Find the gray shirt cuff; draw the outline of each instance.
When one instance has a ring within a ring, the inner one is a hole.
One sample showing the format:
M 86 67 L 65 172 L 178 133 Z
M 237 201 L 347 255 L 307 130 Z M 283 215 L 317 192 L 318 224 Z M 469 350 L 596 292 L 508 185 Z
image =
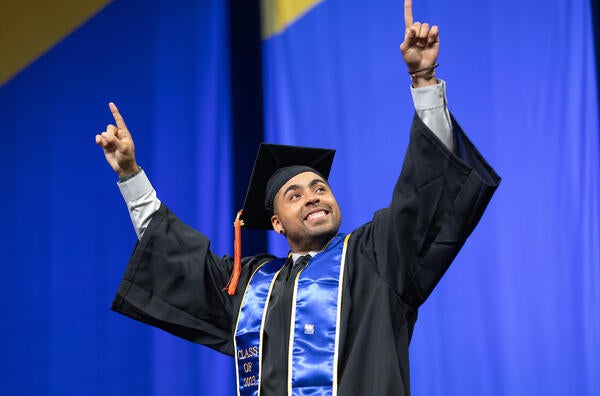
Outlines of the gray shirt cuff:
M 411 91 L 416 112 L 425 124 L 444 144 L 452 152 L 454 142 L 450 115 L 447 107 L 446 88 L 445 80 L 438 80 L 438 84 L 422 88 L 413 88 L 411 85 Z
M 127 205 L 134 228 L 140 240 L 145 230 L 148 226 L 154 213 L 160 208 L 161 203 L 157 196 L 156 192 L 144 171 L 142 171 L 126 181 L 117 183 L 123 197 Z

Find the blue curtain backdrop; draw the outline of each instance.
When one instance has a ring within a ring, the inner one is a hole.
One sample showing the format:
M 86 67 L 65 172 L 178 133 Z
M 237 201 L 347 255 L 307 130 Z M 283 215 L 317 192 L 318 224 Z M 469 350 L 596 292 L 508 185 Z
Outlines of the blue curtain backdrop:
M 229 81 L 227 3 L 219 0 L 172 2 L 115 1 L 0 89 L 0 149 L 4 230 L 0 236 L 3 275 L 0 279 L 0 354 L 0 395 L 234 395 L 232 359 L 115 314 L 108 309 L 136 239 L 112 173 L 93 137 L 112 121 L 106 102 L 116 101 L 135 137 L 138 160 L 149 175 L 160 196 L 184 221 L 210 235 L 215 253 L 231 253 L 231 219 L 240 202 L 232 202 L 232 147 Z M 421 309 L 410 351 L 413 395 L 600 395 L 600 266 L 599 126 L 590 1 L 419 1 L 414 4 L 415 18 L 439 23 L 442 37 L 439 76 L 447 81 L 450 107 L 465 130 L 504 179 L 481 223 L 434 293 Z M 337 148 L 331 181 L 344 213 L 343 229 L 348 231 L 368 220 L 375 210 L 387 204 L 404 155 L 412 111 L 408 79 L 398 48 L 403 36 L 402 1 L 325 0 L 281 33 L 263 42 L 266 141 Z M 281 238 L 273 234 L 271 248 L 285 254 Z
M 600 223 L 598 113 L 590 1 L 444 1 L 414 0 L 414 21 L 428 21 L 440 25 L 441 41 L 438 75 L 447 81 L 450 108 L 472 140 L 504 179 L 486 214 L 458 258 L 420 312 L 411 346 L 411 379 L 413 395 L 600 395 Z M 342 230 L 349 231 L 371 219 L 372 213 L 390 202 L 392 188 L 400 170 L 413 111 L 406 69 L 398 49 L 404 35 L 403 1 L 361 1 L 325 0 L 303 15 L 284 32 L 264 40 L 265 126 L 266 141 L 337 148 L 331 181 L 343 213 Z M 271 246 L 282 254 L 286 249 L 283 237 L 272 235 Z
M 116 101 L 134 137 L 139 164 L 147 171 L 161 198 L 189 224 L 211 235 L 215 252 L 225 254 L 232 246 L 229 87 L 227 3 L 216 0 L 199 2 L 135 1 L 114 2 L 0 89 L 0 113 L 3 192 L 0 197 L 4 212 L 1 242 L 3 275 L 0 279 L 1 306 L 0 347 L 1 354 L 0 395 L 232 395 L 234 390 L 233 367 L 228 357 L 135 322 L 108 310 L 136 239 L 127 211 L 116 185 L 116 178 L 93 137 L 113 121 L 106 103 Z

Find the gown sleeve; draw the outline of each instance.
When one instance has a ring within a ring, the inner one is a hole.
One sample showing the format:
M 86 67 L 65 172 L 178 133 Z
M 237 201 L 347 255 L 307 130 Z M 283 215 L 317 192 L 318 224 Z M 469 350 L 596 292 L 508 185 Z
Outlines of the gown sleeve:
M 236 310 L 243 291 L 240 285 L 235 296 L 231 297 L 221 289 L 228 283 L 234 260 L 228 256 L 220 257 L 211 252 L 208 238 L 182 222 L 162 203 L 140 241 L 136 245 L 111 307 L 115 311 L 193 342 L 202 344 L 229 355 L 233 354 L 232 332 Z M 248 270 L 260 257 L 252 257 L 242 260 L 242 273 L 239 284 L 244 286 Z
M 454 151 L 450 152 L 415 113 L 411 130 L 410 140 L 401 173 L 394 189 L 391 205 L 375 214 L 371 226 L 371 239 L 376 258 L 377 270 L 407 305 L 416 309 L 426 300 L 453 260 L 478 222 L 498 185 L 501 179 L 469 140 L 453 117 Z

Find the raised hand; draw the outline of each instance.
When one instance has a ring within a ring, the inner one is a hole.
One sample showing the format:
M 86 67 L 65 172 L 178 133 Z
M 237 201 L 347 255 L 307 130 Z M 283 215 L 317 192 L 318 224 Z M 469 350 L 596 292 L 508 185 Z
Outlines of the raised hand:
M 439 53 L 439 29 L 435 25 L 431 27 L 428 23 L 413 22 L 412 7 L 412 0 L 405 0 L 404 5 L 405 37 L 403 43 L 399 46 L 408 67 L 409 72 L 429 67 L 435 64 Z
M 104 154 L 107 161 L 114 171 L 121 177 L 128 176 L 136 173 L 139 169 L 135 159 L 134 143 L 125 123 L 115 104 L 111 102 L 109 105 L 110 110 L 114 118 L 116 125 L 109 124 L 106 128 L 106 130 L 95 136 L 96 144 L 103 148 Z

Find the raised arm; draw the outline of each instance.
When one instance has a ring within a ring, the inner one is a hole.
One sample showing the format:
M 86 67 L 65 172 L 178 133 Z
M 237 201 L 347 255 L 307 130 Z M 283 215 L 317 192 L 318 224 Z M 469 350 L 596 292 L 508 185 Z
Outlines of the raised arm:
M 376 214 L 372 222 L 374 250 L 379 273 L 395 290 L 404 302 L 416 309 L 426 300 L 453 260 L 478 222 L 500 180 L 498 176 L 466 136 L 458 124 L 448 117 L 450 132 L 449 139 L 455 138 L 456 146 L 453 151 L 450 144 L 423 117 L 417 106 L 418 115 L 414 117 L 409 144 L 401 173 L 394 190 L 391 205 Z M 412 21 L 412 0 L 406 0 L 405 5 L 405 38 L 400 48 L 412 78 L 414 87 L 422 91 L 430 91 L 424 87 L 438 83 L 434 72 L 439 49 L 438 27 Z
M 180 221 L 168 208 L 160 203 L 152 186 L 138 166 L 135 157 L 134 142 L 122 116 L 113 102 L 109 107 L 116 123 L 107 125 L 106 130 L 95 136 L 96 143 L 103 149 L 106 160 L 121 180 L 118 185 L 124 197 L 139 238 L 129 262 L 112 305 L 112 309 L 134 319 L 162 329 L 194 342 L 201 343 L 224 353 L 233 354 L 233 344 L 231 334 L 233 316 L 239 303 L 221 290 L 229 279 L 233 260 L 228 257 L 219 257 L 210 250 L 210 242 L 208 238 Z M 258 259 L 253 258 L 245 260 L 244 264 L 251 261 L 249 267 L 243 270 L 242 279 L 245 283 Z M 139 175 L 126 181 L 121 179 L 139 173 Z M 241 295 L 234 298 L 241 299 Z

